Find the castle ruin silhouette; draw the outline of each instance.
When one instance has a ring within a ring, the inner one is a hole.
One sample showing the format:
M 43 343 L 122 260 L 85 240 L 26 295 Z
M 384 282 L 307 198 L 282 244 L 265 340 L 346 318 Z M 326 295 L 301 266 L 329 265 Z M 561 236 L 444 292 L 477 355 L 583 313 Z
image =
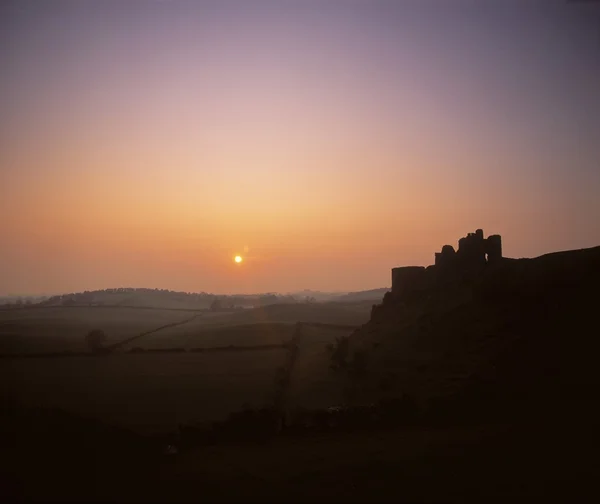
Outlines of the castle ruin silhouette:
M 479 275 L 487 265 L 494 265 L 502 262 L 502 241 L 500 235 L 491 235 L 484 239 L 483 229 L 478 229 L 473 233 L 469 233 L 458 241 L 458 251 L 451 245 L 444 245 L 440 252 L 435 252 L 435 264 L 427 267 L 417 266 L 396 267 L 392 269 L 392 296 L 401 297 L 411 292 L 430 289 L 439 285 L 463 280 L 467 281 Z

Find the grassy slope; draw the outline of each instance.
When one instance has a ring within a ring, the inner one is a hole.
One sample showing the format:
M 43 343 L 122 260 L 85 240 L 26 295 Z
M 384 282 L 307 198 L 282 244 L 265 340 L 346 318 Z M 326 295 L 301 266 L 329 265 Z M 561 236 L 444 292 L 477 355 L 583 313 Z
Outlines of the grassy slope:
M 330 434 L 298 439 L 280 439 L 269 445 L 216 446 L 184 456 L 162 471 L 163 493 L 177 500 L 234 501 L 361 502 L 385 501 L 390 502 L 484 502 L 529 501 L 533 498 L 569 500 L 576 497 L 588 499 L 597 494 L 594 464 L 588 465 L 583 457 L 593 454 L 594 448 L 588 444 L 594 428 L 591 424 L 579 425 L 569 438 L 556 436 L 557 424 L 539 422 L 532 426 L 485 425 L 451 428 L 400 430 Z
M 107 335 L 109 345 L 161 326 L 190 318 L 190 312 L 153 309 L 89 307 L 38 307 L 30 309 L 0 311 L 0 353 L 31 353 L 72 351 L 76 352 L 87 351 L 85 336 L 91 329 L 103 329 Z M 217 327 L 238 326 L 252 340 L 260 341 L 254 344 L 271 344 L 287 338 L 287 330 L 280 324 L 292 324 L 300 321 L 352 325 L 356 326 L 368 321 L 370 307 L 361 304 L 326 303 L 322 304 L 281 304 L 235 312 L 213 313 L 209 312 L 199 313 L 197 318 L 189 324 L 166 329 L 145 338 L 149 342 L 159 342 L 158 346 L 176 347 L 180 346 L 206 346 L 202 341 L 206 336 L 211 346 L 216 346 Z M 226 341 L 225 345 L 234 344 L 245 339 L 241 333 L 239 339 L 230 331 L 224 331 L 222 335 Z M 247 329 L 248 324 L 263 324 L 260 330 Z M 197 337 L 200 332 L 210 328 L 215 331 Z M 128 346 L 141 346 L 142 340 L 137 341 Z M 279 323 L 269 328 L 266 324 Z M 173 344 L 168 342 L 172 334 Z
M 282 366 L 287 351 L 275 349 L 251 352 L 228 352 L 209 354 L 194 353 L 188 354 L 121 355 L 89 357 L 11 359 L 0 363 L 0 381 L 11 385 L 2 391 L 2 395 L 17 399 L 27 404 L 63 408 L 91 418 L 96 418 L 144 431 L 173 429 L 180 423 L 223 419 L 232 411 L 240 410 L 246 402 L 258 407 L 271 402 L 273 397 L 273 381 L 277 367 Z
M 353 292 L 348 293 L 337 297 L 332 300 L 340 302 L 366 302 L 377 303 L 381 301 L 385 293 L 391 290 L 391 288 L 379 288 L 365 291 Z
M 289 342 L 293 334 L 294 324 L 284 323 L 259 323 L 251 324 L 214 326 L 212 322 L 207 322 L 205 317 L 201 317 L 189 323 L 163 330 L 143 337 L 124 347 L 126 349 L 134 347 L 153 348 L 184 348 L 188 349 L 197 348 L 225 347 L 230 345 L 239 346 L 250 346 L 284 344 Z
M 0 486 L 7 496 L 49 500 L 82 499 L 86 501 L 98 499 L 115 502 L 325 502 L 495 502 L 543 500 L 571 502 L 575 499 L 591 502 L 598 493 L 595 477 L 597 468 L 592 456 L 598 447 L 590 443 L 595 430 L 593 418 L 575 422 L 566 418 L 532 418 L 517 425 L 497 424 L 431 429 L 401 429 L 325 434 L 301 438 L 277 438 L 271 442 L 211 446 L 169 458 L 158 458 L 157 450 L 124 433 L 114 432 L 104 436 L 105 428 L 66 418 L 54 421 L 36 412 L 35 417 L 44 421 L 32 423 L 19 418 L 1 424 L 2 432 L 13 431 L 1 455 L 2 473 L 10 484 Z M 56 435 L 56 428 L 63 428 L 63 435 Z
M 12 384 L 3 394 L 23 399 L 26 403 L 60 407 L 94 417 L 147 429 L 172 426 L 179 422 L 202 421 L 218 419 L 248 403 L 259 406 L 272 400 L 275 369 L 283 364 L 285 353 L 283 349 L 245 353 L 193 355 L 121 355 L 92 357 L 13 359 L 0 361 L 0 372 L 3 382 Z M 219 314 L 205 313 L 191 322 L 144 336 L 126 345 L 152 348 L 171 347 L 209 347 L 235 345 L 248 346 L 288 342 L 294 329 L 292 322 L 304 319 L 317 322 L 351 324 L 364 320 L 364 316 L 340 305 L 276 305 L 244 312 Z M 99 327 L 106 329 L 111 343 L 181 318 L 188 318 L 190 314 L 170 311 L 102 308 L 56 308 L 15 311 L 9 315 L 19 319 L 6 322 L 19 332 L 20 345 L 5 345 L 9 351 L 39 352 L 44 350 L 85 349 L 81 342 L 88 328 Z M 270 322 L 256 322 L 266 319 Z
M 328 303 L 314 304 L 279 304 L 236 312 L 202 313 L 189 323 L 160 331 L 137 340 L 127 347 L 159 348 L 174 347 L 186 348 L 237 345 L 248 346 L 270 344 L 279 344 L 288 342 L 293 332 L 293 324 L 300 322 L 347 325 L 356 327 L 368 321 L 370 308 L 362 304 Z
M 547 400 L 574 395 L 587 396 L 600 385 L 600 376 L 595 372 L 594 357 L 600 349 L 600 342 L 590 330 L 598 323 L 595 312 L 600 296 L 600 248 L 553 254 L 530 260 L 508 261 L 497 269 L 488 271 L 481 281 L 472 288 L 458 288 L 410 303 L 406 306 L 389 305 L 379 320 L 373 321 L 354 333 L 351 339 L 351 352 L 362 348 L 369 352 L 368 375 L 358 383 L 358 401 L 406 391 L 424 400 L 433 396 L 470 395 L 486 398 L 495 397 L 507 400 L 514 398 Z M 381 384 L 386 381 L 391 385 L 387 392 Z
M 329 368 L 330 360 L 330 355 L 327 349 L 327 345 L 335 342 L 337 338 L 348 335 L 350 330 L 331 329 L 322 327 L 303 326 L 300 339 L 298 357 L 293 369 L 288 401 L 288 407 L 292 409 L 297 408 L 324 408 L 341 403 L 343 399 L 342 390 L 343 381 L 341 376 L 332 372 Z
M 160 326 L 190 318 L 190 313 L 166 310 L 154 310 L 123 308 L 77 308 L 50 307 L 7 311 L 0 311 L 0 353 L 28 353 L 69 351 L 88 351 L 84 336 L 92 329 L 101 329 L 105 331 L 108 339 L 107 343 L 111 344 Z
M 230 322 L 236 324 L 266 322 L 285 322 L 289 323 L 302 322 L 317 322 L 331 324 L 359 325 L 367 322 L 369 318 L 369 311 L 362 305 L 358 305 L 338 303 L 316 303 L 312 304 L 288 304 L 270 305 L 263 308 L 258 308 L 238 312 L 231 315 Z

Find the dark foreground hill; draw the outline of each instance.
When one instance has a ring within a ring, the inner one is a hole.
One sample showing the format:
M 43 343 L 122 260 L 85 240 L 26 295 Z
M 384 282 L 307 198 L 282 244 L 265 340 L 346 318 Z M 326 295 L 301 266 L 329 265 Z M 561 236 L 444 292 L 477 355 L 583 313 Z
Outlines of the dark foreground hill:
M 600 299 L 600 247 L 550 254 L 533 259 L 506 260 L 486 268 L 477 277 L 398 297 L 387 295 L 382 305 L 374 308 L 372 320 L 352 335 L 349 340 L 347 360 L 350 364 L 359 353 L 365 363 L 363 373 L 348 373 L 349 388 L 358 402 L 401 392 L 410 394 L 424 403 L 436 400 L 462 400 L 479 410 L 483 403 L 505 409 L 509 404 L 536 408 L 544 404 L 550 406 L 560 401 L 587 401 L 595 399 L 600 385 L 600 375 L 597 371 L 596 360 L 600 347 L 597 309 Z
M 596 410 L 564 409 L 559 403 L 553 415 L 529 415 L 495 421 L 439 426 L 405 426 L 348 431 L 315 433 L 300 437 L 281 436 L 267 440 L 213 444 L 174 455 L 161 455 L 159 443 L 140 439 L 130 434 L 55 412 L 28 411 L 20 414 L 18 420 L 2 418 L 2 439 L 0 495 L 3 501 L 70 502 L 496 502 L 597 502 L 597 428 L 599 417 Z
M 139 481 L 142 475 L 146 476 L 155 468 L 159 453 L 156 441 L 151 442 L 127 430 L 107 425 L 101 422 L 80 418 L 72 414 L 56 409 L 26 407 L 13 402 L 3 401 L 0 410 L 0 440 L 2 444 L 0 459 L 0 497 L 3 501 L 22 500 L 76 501 L 85 500 L 113 500 L 115 487 L 121 489 L 120 499 L 126 498 L 129 481 Z

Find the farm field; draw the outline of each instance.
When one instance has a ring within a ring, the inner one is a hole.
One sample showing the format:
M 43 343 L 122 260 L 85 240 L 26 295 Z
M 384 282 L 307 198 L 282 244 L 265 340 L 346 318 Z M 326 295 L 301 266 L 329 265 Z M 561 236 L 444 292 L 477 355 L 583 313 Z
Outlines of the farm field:
M 352 331 L 308 326 L 302 326 L 302 334 L 299 345 L 298 357 L 293 368 L 288 395 L 288 405 L 291 409 L 298 408 L 324 408 L 343 403 L 343 379 L 337 374 L 330 370 L 330 355 L 327 349 L 327 345 L 335 342 L 337 338 L 347 335 Z
M 124 345 L 122 350 L 128 350 L 137 347 L 147 349 L 174 348 L 183 348 L 187 350 L 195 348 L 207 348 L 237 346 L 284 345 L 292 339 L 295 324 L 285 323 L 261 323 L 237 325 L 220 325 L 216 327 L 206 321 L 207 319 L 202 316 L 188 323 L 164 329 L 142 337 Z
M 241 324 L 271 322 L 295 323 L 297 322 L 335 324 L 358 326 L 364 324 L 369 320 L 371 306 L 357 303 L 311 303 L 309 304 L 276 304 L 232 313 L 225 323 L 232 324 Z
M 108 346 L 143 332 L 152 330 L 161 326 L 190 319 L 195 313 L 168 310 L 150 309 L 82 307 L 49 307 L 42 308 L 0 311 L 0 354 L 59 352 L 65 351 L 80 352 L 89 351 L 84 337 L 90 330 L 101 329 L 106 333 Z
M 292 338 L 298 321 L 303 321 L 300 357 L 293 371 L 294 400 L 303 406 L 332 405 L 332 392 L 341 389 L 329 376 L 326 345 L 340 335 L 347 335 L 352 327 L 366 321 L 364 310 L 332 304 L 276 305 L 235 312 L 184 312 L 171 310 L 103 307 L 50 307 L 4 311 L 0 312 L 0 351 L 6 358 L 0 359 L 0 379 L 5 385 L 0 394 L 28 405 L 59 408 L 88 417 L 146 432 L 170 430 L 183 423 L 219 421 L 246 406 L 257 408 L 274 402 L 276 370 L 286 362 L 287 348 L 213 352 L 137 353 L 130 351 L 139 348 L 147 350 L 229 347 L 246 347 L 287 344 Z M 16 358 L 9 355 L 67 351 L 89 353 L 84 337 L 91 329 L 100 329 L 106 332 L 108 346 L 133 338 L 110 355 L 89 355 Z M 309 323 L 346 325 L 342 330 L 310 326 Z
M 0 380 L 4 385 L 0 393 L 26 405 L 61 408 L 83 416 L 125 426 L 140 432 L 149 432 L 175 429 L 178 423 L 214 421 L 224 419 L 230 412 L 240 410 L 245 405 L 260 407 L 272 401 L 274 388 L 273 384 L 276 368 L 284 364 L 286 349 L 265 350 L 232 352 L 164 354 L 116 354 L 108 356 L 91 356 L 14 359 L 3 359 L 0 363 Z
M 202 312 L 189 322 L 146 335 L 123 346 L 124 351 L 136 348 L 152 349 L 169 348 L 204 348 L 230 346 L 278 345 L 289 342 L 293 334 L 295 322 L 334 324 L 358 326 L 367 321 L 368 317 L 363 306 L 330 303 L 328 304 L 281 304 L 235 312 Z

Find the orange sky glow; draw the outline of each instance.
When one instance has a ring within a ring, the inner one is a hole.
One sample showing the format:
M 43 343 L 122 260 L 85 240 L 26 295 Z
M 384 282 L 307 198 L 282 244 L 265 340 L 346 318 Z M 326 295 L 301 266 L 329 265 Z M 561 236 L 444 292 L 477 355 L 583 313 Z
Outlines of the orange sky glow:
M 389 2 L 298 2 L 288 9 L 268 2 L 150 2 L 33 3 L 11 4 L 0 29 L 3 49 L 0 59 L 5 81 L 0 92 L 0 232 L 0 294 L 60 293 L 123 286 L 223 293 L 286 292 L 304 289 L 346 291 L 389 286 L 392 266 L 432 264 L 435 251 L 480 227 L 487 234 L 502 233 L 505 256 L 522 257 L 600 244 L 600 62 L 597 34 L 598 7 L 551 7 L 517 4 L 498 13 L 478 11 L 473 3 L 449 2 L 447 15 L 435 14 L 431 7 L 396 8 Z M 232 260 L 237 253 L 245 259 L 240 265 Z

